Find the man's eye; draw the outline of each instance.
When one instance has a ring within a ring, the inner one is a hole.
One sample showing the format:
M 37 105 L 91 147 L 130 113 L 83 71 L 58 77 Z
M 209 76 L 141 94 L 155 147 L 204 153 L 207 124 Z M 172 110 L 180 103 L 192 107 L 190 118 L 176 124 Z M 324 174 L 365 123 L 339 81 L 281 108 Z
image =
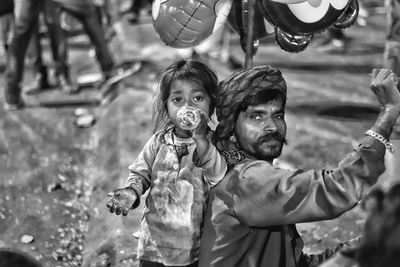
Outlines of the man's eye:
M 275 118 L 280 119 L 284 119 L 284 114 L 282 113 L 278 113 L 280 114 L 275 114 Z
M 257 114 L 252 114 L 251 116 L 250 114 L 250 119 L 255 120 L 260 120 L 261 118 L 261 116 Z

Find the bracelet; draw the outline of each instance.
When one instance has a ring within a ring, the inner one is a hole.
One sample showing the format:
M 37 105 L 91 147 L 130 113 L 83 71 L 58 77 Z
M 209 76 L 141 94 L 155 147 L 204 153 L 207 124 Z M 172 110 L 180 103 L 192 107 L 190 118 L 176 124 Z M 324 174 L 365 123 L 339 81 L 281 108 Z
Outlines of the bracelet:
M 381 142 L 386 148 L 387 149 L 392 153 L 394 152 L 394 149 L 392 144 L 384 137 L 378 133 L 371 130 L 367 130 L 365 134 L 374 138 Z

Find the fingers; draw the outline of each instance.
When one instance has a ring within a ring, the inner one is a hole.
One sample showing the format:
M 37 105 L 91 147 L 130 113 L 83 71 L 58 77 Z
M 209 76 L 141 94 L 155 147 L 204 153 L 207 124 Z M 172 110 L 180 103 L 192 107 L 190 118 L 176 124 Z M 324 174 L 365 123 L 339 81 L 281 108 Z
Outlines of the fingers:
M 372 73 L 371 74 L 372 78 L 371 79 L 371 89 L 376 93 L 377 90 L 385 90 L 384 88 L 390 86 L 388 87 L 396 86 L 396 88 L 399 81 L 399 80 L 396 74 L 394 73 L 389 69 L 373 69 Z
M 373 69 L 371 74 L 372 80 L 383 80 L 387 79 L 389 75 L 393 74 L 392 70 L 388 69 Z
M 122 212 L 123 216 L 127 216 L 127 215 L 129 211 L 129 209 L 125 207 L 122 209 Z
M 115 197 L 120 195 L 120 192 L 117 190 L 107 193 L 107 196 L 111 197 Z
M 116 215 L 120 215 L 122 212 L 122 208 L 119 206 L 118 205 L 115 209 L 115 211 Z
M 113 201 L 111 199 L 110 201 L 106 203 L 106 205 L 110 212 L 113 213 L 115 212 L 115 206 Z
M 124 207 L 121 207 L 117 202 L 116 204 L 112 198 L 111 200 L 106 203 L 106 207 L 109 209 L 110 213 L 114 213 L 115 211 L 116 215 L 120 215 L 125 209 L 128 210 Z M 125 213 L 127 214 L 126 210 Z

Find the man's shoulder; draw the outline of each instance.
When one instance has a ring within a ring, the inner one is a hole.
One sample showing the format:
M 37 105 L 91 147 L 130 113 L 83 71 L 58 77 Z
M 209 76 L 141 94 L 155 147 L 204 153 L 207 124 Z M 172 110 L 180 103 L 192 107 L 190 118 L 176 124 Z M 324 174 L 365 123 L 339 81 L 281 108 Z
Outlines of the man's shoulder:
M 250 159 L 244 159 L 230 168 L 227 172 L 225 176 L 226 177 L 232 177 L 232 176 L 236 177 L 243 178 L 247 175 L 244 175 L 250 172 L 251 173 L 255 172 L 258 173 L 267 173 L 270 171 L 279 167 L 274 166 L 270 163 L 266 161 L 262 160 Z
M 241 170 L 251 168 L 276 168 L 276 166 L 274 166 L 269 162 L 264 160 L 260 160 L 247 158 L 242 160 L 233 166 L 230 170 Z

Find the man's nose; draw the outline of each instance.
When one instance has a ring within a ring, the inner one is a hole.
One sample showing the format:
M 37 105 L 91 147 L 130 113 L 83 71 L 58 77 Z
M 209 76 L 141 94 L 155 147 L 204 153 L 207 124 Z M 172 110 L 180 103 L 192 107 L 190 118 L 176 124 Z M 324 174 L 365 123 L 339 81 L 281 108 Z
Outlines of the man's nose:
M 269 118 L 264 121 L 263 131 L 264 130 L 266 132 L 277 132 L 278 128 L 277 124 L 273 118 Z

